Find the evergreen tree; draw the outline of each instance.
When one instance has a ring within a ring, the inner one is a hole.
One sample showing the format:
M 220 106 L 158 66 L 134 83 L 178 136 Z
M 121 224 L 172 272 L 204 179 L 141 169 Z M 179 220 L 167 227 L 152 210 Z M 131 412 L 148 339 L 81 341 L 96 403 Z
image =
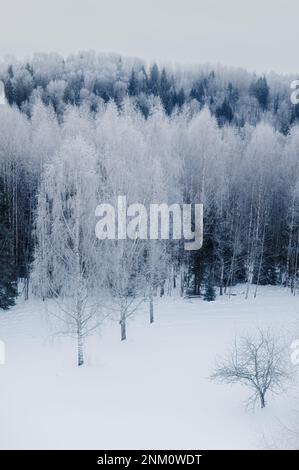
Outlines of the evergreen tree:
M 128 88 L 128 92 L 130 96 L 136 96 L 138 93 L 138 82 L 136 76 L 135 70 L 133 68 L 131 74 L 129 81 Z
M 168 79 L 165 69 L 163 69 L 161 75 L 159 91 L 160 91 L 160 95 L 161 101 L 167 114 L 170 115 L 172 111 L 173 107 L 173 94 L 171 88 L 171 83 Z
M 195 83 L 191 90 L 190 94 L 190 98 L 193 99 L 197 100 L 198 102 L 202 103 L 204 102 L 205 90 L 204 86 L 202 82 L 200 82 L 196 84 Z
M 178 93 L 176 99 L 177 97 L 176 102 L 179 107 L 182 107 L 184 105 L 185 101 L 185 93 L 183 88 L 181 88 Z
M 226 122 L 231 123 L 231 122 L 233 118 L 233 112 L 231 107 L 226 99 L 225 98 L 221 106 L 216 108 L 216 117 L 218 121 L 219 125 L 224 125 Z
M 216 293 L 214 285 L 213 285 L 211 277 L 209 276 L 205 286 L 204 299 L 206 301 L 214 301 L 216 298 Z
M 0 178 L 0 263 L 1 267 L 0 276 L 0 309 L 6 310 L 15 304 L 15 299 L 17 295 L 17 277 L 14 264 L 12 261 L 12 253 L 13 235 L 11 227 L 9 223 L 9 202 L 7 196 L 7 191 L 5 194 L 3 180 L 4 179 Z
M 239 93 L 238 89 L 233 87 L 232 83 L 230 82 L 228 85 L 227 93 L 228 101 L 233 107 L 235 106 L 239 98 Z
M 8 102 L 11 106 L 14 102 L 14 92 L 12 84 L 10 77 L 5 83 L 5 95 Z
M 258 101 L 262 109 L 265 110 L 267 109 L 269 97 L 269 87 L 267 83 L 267 81 L 265 77 L 260 77 L 256 82 L 251 84 L 250 88 L 250 92 Z
M 153 64 L 153 65 L 150 70 L 150 75 L 148 83 L 149 87 L 149 93 L 158 96 L 159 92 L 159 81 L 160 83 L 159 76 L 159 70 L 157 64 Z

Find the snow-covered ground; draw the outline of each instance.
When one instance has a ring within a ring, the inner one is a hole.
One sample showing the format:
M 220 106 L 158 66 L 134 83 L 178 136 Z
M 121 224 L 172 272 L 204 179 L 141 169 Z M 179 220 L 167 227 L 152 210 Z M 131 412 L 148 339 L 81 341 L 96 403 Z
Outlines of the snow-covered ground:
M 181 299 L 174 296 L 156 300 L 154 325 L 149 325 L 146 310 L 138 312 L 128 326 L 128 339 L 124 343 L 119 340 L 119 324 L 110 322 L 97 334 L 90 338 L 86 346 L 86 364 L 81 368 L 76 367 L 76 344 L 70 338 L 53 335 L 53 330 L 45 319 L 43 302 L 37 300 L 21 301 L 12 310 L 0 313 L 0 338 L 6 344 L 6 364 L 0 366 L 0 449 L 56 448 L 79 449 L 91 448 L 104 449 L 128 448 L 157 449 L 216 449 L 284 448 L 290 446 L 289 431 L 298 423 L 299 397 L 297 374 L 299 366 L 293 366 L 295 379 L 286 392 L 268 400 L 268 406 L 263 410 L 248 411 L 244 405 L 248 392 L 243 386 L 218 384 L 209 380 L 217 355 L 225 355 L 236 335 L 254 330 L 259 326 L 268 326 L 285 337 L 289 343 L 299 336 L 299 297 L 294 297 L 281 288 L 262 287 L 257 298 L 244 299 L 242 285 L 235 289 L 239 294 L 230 298 L 225 296 L 210 303 L 197 299 Z

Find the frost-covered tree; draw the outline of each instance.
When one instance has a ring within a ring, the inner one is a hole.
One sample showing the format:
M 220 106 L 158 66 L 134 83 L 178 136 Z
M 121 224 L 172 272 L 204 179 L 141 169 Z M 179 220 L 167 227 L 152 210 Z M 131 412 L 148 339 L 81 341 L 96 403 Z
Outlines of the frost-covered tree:
M 84 362 L 83 350 L 85 337 L 95 330 L 101 322 L 99 294 L 101 271 L 96 269 L 98 264 L 97 257 L 96 241 L 94 231 L 94 212 L 97 202 L 97 188 L 96 157 L 94 147 L 79 134 L 74 140 L 67 139 L 54 157 L 45 167 L 38 196 L 38 204 L 36 222 L 36 232 L 37 242 L 34 266 L 34 276 L 36 288 L 44 298 L 49 297 L 55 301 L 57 309 L 53 308 L 52 313 L 65 325 L 65 332 L 77 338 L 78 364 L 80 367 Z
M 112 297 L 112 313 L 116 312 L 120 326 L 120 335 L 121 341 L 126 340 L 127 336 L 127 322 L 135 313 L 144 301 L 144 280 L 142 268 L 143 242 L 137 239 L 135 240 L 117 240 L 109 243 L 109 257 L 106 282 Z
M 230 293 L 237 282 L 247 283 L 246 296 L 257 295 L 261 284 L 279 284 L 288 286 L 294 295 L 298 290 L 299 269 L 298 200 L 298 121 L 289 99 L 289 78 L 268 74 L 265 80 L 241 70 L 205 67 L 184 68 L 165 66 L 149 66 L 137 59 L 122 58 L 118 55 L 100 55 L 89 52 L 71 56 L 65 59 L 56 54 L 38 54 L 30 61 L 12 61 L 0 64 L 0 76 L 4 83 L 8 102 L 0 106 L 0 168 L 11 236 L 11 256 L 13 269 L 27 299 L 29 294 L 33 254 L 40 249 L 33 234 L 33 221 L 38 219 L 42 205 L 49 210 L 47 197 L 41 198 L 45 191 L 45 175 L 67 142 L 82 140 L 82 162 L 86 160 L 83 150 L 93 148 L 96 200 L 91 214 L 99 202 L 114 203 L 119 195 L 126 196 L 128 204 L 141 202 L 148 210 L 150 203 L 204 203 L 204 244 L 200 251 L 186 253 L 182 242 L 174 240 L 159 242 L 149 250 L 149 240 L 144 240 L 139 268 L 143 279 L 142 295 L 150 300 L 158 282 L 161 292 L 171 294 L 179 275 L 182 295 L 187 289 L 200 296 L 212 272 L 214 285 L 221 294 Z M 97 260 L 109 259 L 106 252 L 109 244 L 96 241 Z M 93 268 L 107 279 L 106 263 Z M 76 168 L 76 158 L 68 155 L 69 168 Z M 45 283 L 41 294 L 45 298 L 50 294 Z M 68 179 L 60 184 L 67 191 Z M 46 245 L 50 258 L 53 254 L 50 245 Z M 45 279 L 51 278 L 51 269 Z M 12 108 L 7 103 L 19 105 Z

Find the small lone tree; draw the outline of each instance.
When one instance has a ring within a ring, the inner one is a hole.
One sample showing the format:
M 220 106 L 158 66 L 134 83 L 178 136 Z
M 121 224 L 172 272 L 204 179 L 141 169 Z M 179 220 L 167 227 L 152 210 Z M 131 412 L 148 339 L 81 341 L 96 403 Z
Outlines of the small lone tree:
M 255 405 L 258 400 L 262 409 L 266 406 L 265 396 L 268 391 L 275 393 L 279 392 L 288 376 L 287 367 L 284 352 L 285 348 L 281 345 L 279 340 L 271 335 L 269 331 L 259 330 L 255 337 L 246 336 L 241 338 L 239 342 L 235 341 L 234 347 L 230 356 L 221 363 L 217 365 L 215 372 L 211 376 L 211 380 L 217 380 L 231 384 L 239 382 L 245 385 L 253 391 L 252 395 L 248 398 L 248 405 Z
M 109 247 L 108 258 L 105 265 L 108 265 L 106 282 L 112 295 L 113 302 L 115 306 L 114 308 L 119 316 L 119 321 L 121 332 L 121 342 L 127 339 L 127 322 L 134 314 L 144 300 L 142 293 L 144 290 L 144 280 L 140 271 L 140 262 L 143 251 L 143 241 L 139 239 L 133 240 L 111 240 Z

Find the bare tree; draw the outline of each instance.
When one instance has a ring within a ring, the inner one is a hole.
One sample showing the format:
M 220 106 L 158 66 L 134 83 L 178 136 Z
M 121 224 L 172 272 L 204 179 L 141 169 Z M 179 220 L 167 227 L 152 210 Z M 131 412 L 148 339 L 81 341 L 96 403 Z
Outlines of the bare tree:
M 275 393 L 281 391 L 288 376 L 287 365 L 284 353 L 286 348 L 281 345 L 280 339 L 275 337 L 268 331 L 258 330 L 258 334 L 254 336 L 245 336 L 241 338 L 239 342 L 235 340 L 234 348 L 228 358 L 219 363 L 211 377 L 212 380 L 217 380 L 231 384 L 240 382 L 245 385 L 254 392 L 248 399 L 248 405 L 255 405 L 259 400 L 262 409 L 266 406 L 265 396 L 268 391 Z

